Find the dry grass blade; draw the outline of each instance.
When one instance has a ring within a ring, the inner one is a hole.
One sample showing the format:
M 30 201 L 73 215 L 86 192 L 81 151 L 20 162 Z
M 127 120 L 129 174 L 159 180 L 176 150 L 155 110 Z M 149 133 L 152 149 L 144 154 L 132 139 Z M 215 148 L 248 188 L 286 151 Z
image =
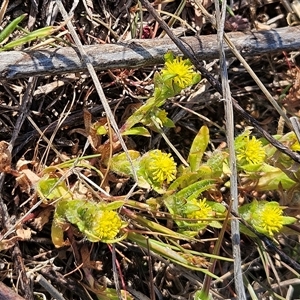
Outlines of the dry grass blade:
M 230 193 L 233 210 L 237 211 L 239 206 L 238 199 L 238 188 L 237 165 L 234 143 L 234 116 L 232 98 L 229 85 L 226 60 L 223 43 L 224 39 L 224 27 L 226 12 L 226 2 L 223 0 L 222 7 L 222 13 L 220 13 L 219 5 L 219 1 L 215 0 L 215 4 L 216 12 L 219 48 L 220 50 L 220 68 L 225 111 L 226 129 L 226 133 L 229 152 L 230 182 Z M 232 245 L 234 261 L 234 273 L 235 287 L 238 299 L 245 300 L 246 296 L 243 281 L 241 267 L 240 231 L 239 222 L 236 218 L 231 219 L 231 229 Z
M 10 0 L 4 0 L 2 3 L 0 10 L 0 25 L 2 21 L 6 11 L 9 1 Z

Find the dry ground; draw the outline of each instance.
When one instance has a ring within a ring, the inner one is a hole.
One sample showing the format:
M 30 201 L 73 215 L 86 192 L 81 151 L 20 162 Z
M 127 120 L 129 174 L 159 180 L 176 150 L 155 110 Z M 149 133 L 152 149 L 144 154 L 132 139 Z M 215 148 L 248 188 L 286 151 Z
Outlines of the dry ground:
M 104 243 L 91 243 L 80 237 L 71 239 L 71 245 L 55 249 L 50 236 L 53 208 L 43 204 L 31 211 L 18 227 L 19 233 L 14 230 L 6 238 L 0 254 L 0 276 L 3 286 L 0 299 L 17 299 L 15 295 L 9 296 L 5 286 L 16 292 L 25 299 L 53 299 L 52 289 L 60 291 L 65 299 L 106 299 L 103 295 L 97 297 L 96 283 L 115 289 L 124 288 L 131 293 L 132 299 L 190 299 L 203 281 L 204 275 L 178 266 L 157 255 L 150 255 L 147 251 L 126 240 L 112 248 Z M 88 72 L 66 72 L 62 69 L 60 74 L 44 74 L 31 79 L 24 77 L 0 80 L 0 140 L 8 142 L 13 138 L 12 165 L 14 170 L 21 158 L 27 161 L 26 168 L 38 174 L 45 165 L 55 164 L 58 160 L 54 149 L 48 150 L 49 143 L 42 139 L 34 126 L 45 132 L 45 136 L 51 140 L 51 144 L 63 157 L 74 158 L 84 151 L 87 135 L 88 117 L 93 122 L 104 116 L 103 108 Z M 145 39 L 162 38 L 162 31 L 158 23 L 134 0 L 84 1 L 79 2 L 74 11 L 72 22 L 83 45 L 111 44 L 140 38 Z M 224 110 L 220 95 L 204 80 L 199 85 L 168 101 L 165 107 L 172 119 L 176 121 L 176 127 L 166 132 L 171 142 L 185 158 L 188 154 L 192 140 L 202 125 L 209 126 L 211 137 L 210 150 L 226 142 Z M 246 58 L 248 63 L 279 104 L 287 110 L 288 115 L 299 115 L 299 71 L 295 51 L 266 51 L 266 53 Z M 118 124 L 122 124 L 135 108 L 151 95 L 153 74 L 162 66 L 150 64 L 133 69 L 110 69 L 96 72 Z M 255 243 L 246 236 L 242 236 L 241 247 L 244 270 L 249 283 L 259 299 L 297 299 L 300 294 L 297 290 L 298 276 L 293 270 L 274 258 L 274 253 L 266 254 L 272 265 L 268 266 L 266 274 Z M 271 134 L 288 130 L 275 110 L 247 72 L 236 58 L 229 58 L 227 64 L 232 95 L 249 114 L 254 117 L 263 129 Z M 286 2 L 268 1 L 261 2 L 253 1 L 235 1 L 231 4 L 236 17 L 227 16 L 225 28 L 227 32 L 256 30 L 286 27 L 291 23 L 297 26 L 298 18 L 289 13 Z M 38 202 L 33 188 L 23 189 L 16 182 L 16 176 L 11 172 L 2 172 L 1 177 L 1 236 L 18 222 Z M 50 25 L 59 26 L 63 21 L 59 12 L 53 8 L 55 0 L 10 1 L 0 24 L 2 29 L 18 16 L 24 13 L 28 15 L 19 25 L 30 31 Z M 156 2 L 155 8 L 170 13 L 161 15 L 167 22 L 182 3 L 183 9 L 179 15 L 181 22 L 175 20 L 170 26 L 179 36 L 207 35 L 217 33 L 210 23 L 189 2 L 177 1 Z M 224 282 L 211 284 L 215 299 L 226 299 L 236 297 L 231 262 L 217 262 L 215 274 L 223 277 Z M 144 152 L 154 148 L 169 149 L 159 134 L 153 132 L 151 138 L 134 137 L 127 140 L 129 147 Z M 218 234 L 213 230 L 207 230 L 201 238 L 208 242 L 185 245 L 197 251 L 211 252 L 215 243 L 209 241 Z M 300 253 L 289 253 L 290 248 L 299 249 L 298 237 L 294 235 L 280 239 L 280 247 L 296 260 Z M 108 191 L 113 195 L 126 195 L 132 186 L 132 181 L 122 181 L 117 178 Z M 71 35 L 66 31 L 62 36 L 41 47 L 45 49 L 67 46 L 74 43 Z M 219 79 L 219 60 L 209 59 L 203 62 L 209 73 Z M 224 235 L 220 256 L 231 257 L 231 240 L 229 231 Z M 240 133 L 248 124 L 240 115 L 235 114 L 236 134 Z M 153 192 L 140 191 L 133 198 L 139 202 L 157 195 Z M 216 10 L 209 0 L 202 3 L 211 14 Z M 280 196 L 275 192 L 268 192 L 263 197 L 279 200 Z M 10 40 L 18 39 L 21 33 L 19 29 L 12 33 Z M 71 9 L 74 1 L 64 0 L 66 11 Z M 142 215 L 157 221 L 156 216 L 140 211 Z M 64 24 L 53 36 L 68 30 Z M 22 46 L 18 50 L 38 44 L 41 40 Z M 42 286 L 40 274 L 46 279 L 47 285 Z M 89 146 L 84 155 L 95 153 Z M 200 93 L 188 101 L 198 87 Z M 120 279 L 117 287 L 113 269 Z M 176 104 L 192 109 L 193 114 Z M 289 297 L 291 284 L 296 289 Z M 251 289 L 247 288 L 248 299 L 256 299 L 248 293 Z M 228 190 L 224 190 L 224 198 L 228 197 Z M 119 265 L 116 271 L 115 254 Z M 93 15 L 93 20 L 88 16 L 90 11 Z M 158 221 L 166 225 L 164 218 Z M 19 120 L 23 112 L 24 121 Z M 109 295 L 107 299 L 118 299 Z M 277 295 L 272 294 L 272 286 Z M 84 109 L 91 112 L 83 114 Z M 280 288 L 280 282 L 286 282 Z

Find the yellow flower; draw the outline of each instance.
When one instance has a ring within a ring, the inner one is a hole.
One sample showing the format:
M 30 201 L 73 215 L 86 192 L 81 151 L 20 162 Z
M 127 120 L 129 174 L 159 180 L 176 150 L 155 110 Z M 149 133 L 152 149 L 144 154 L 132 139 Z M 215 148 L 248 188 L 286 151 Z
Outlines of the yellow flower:
M 259 220 L 258 224 L 255 225 L 255 227 L 259 227 L 263 229 L 268 235 L 273 237 L 274 233 L 278 233 L 282 228 L 284 223 L 283 209 L 278 205 L 278 203 L 277 203 L 272 202 L 265 204 L 258 214 Z M 254 214 L 253 218 L 257 217 Z
M 296 151 L 300 151 L 300 145 L 298 141 L 295 133 L 293 133 L 295 132 L 291 133 L 290 138 L 292 141 L 292 145 L 290 146 L 291 150 Z
M 90 229 L 90 231 L 93 235 L 98 237 L 100 241 L 101 240 L 112 240 L 116 237 L 119 232 L 119 231 L 122 226 L 122 222 L 118 214 L 114 211 L 113 211 L 103 210 L 105 211 L 100 211 L 94 221 L 93 219 L 93 228 Z
M 255 165 L 262 164 L 264 161 L 266 154 L 261 142 L 254 137 L 249 138 L 249 135 L 245 135 L 243 139 L 242 145 L 238 146 L 236 150 L 237 155 L 237 159 L 240 165 L 251 164 Z
M 170 79 L 182 89 L 183 89 L 193 84 L 194 84 L 194 79 L 197 74 L 194 70 L 193 67 L 188 59 L 182 59 L 182 57 L 177 57 L 173 59 L 173 57 L 170 59 L 166 60 L 165 65 L 161 72 L 164 78 Z
M 257 201 L 255 198 L 251 203 L 243 205 L 239 209 L 239 213 L 242 218 L 248 223 L 253 226 L 256 231 L 263 234 L 273 237 L 273 235 L 281 231 L 284 225 L 293 224 L 296 220 L 295 218 L 286 216 L 283 215 L 283 207 L 280 206 L 278 202 L 274 201 L 269 202 L 264 200 Z M 253 233 L 247 229 L 242 227 L 245 233 L 253 237 Z
M 149 160 L 146 161 L 149 162 L 149 166 L 145 166 L 147 167 L 148 174 L 150 178 L 156 182 L 160 183 L 161 185 L 165 180 L 168 184 L 169 183 L 175 179 L 177 170 L 176 168 L 176 164 L 171 156 L 171 154 L 163 153 L 162 151 L 158 150 L 154 150 L 150 152 L 149 153 Z
M 203 200 L 191 199 L 193 200 L 189 201 L 187 208 L 187 212 L 186 216 L 191 219 L 199 219 L 198 223 L 206 222 L 205 221 L 201 221 L 201 219 L 207 219 L 212 217 L 213 215 L 213 211 L 211 207 L 206 203 L 206 199 L 204 198 Z

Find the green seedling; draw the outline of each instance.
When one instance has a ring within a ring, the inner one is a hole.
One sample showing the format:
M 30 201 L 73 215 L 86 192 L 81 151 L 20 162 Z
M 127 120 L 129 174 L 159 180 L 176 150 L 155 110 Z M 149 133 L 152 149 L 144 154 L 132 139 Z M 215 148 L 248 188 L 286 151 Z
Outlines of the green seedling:
M 43 38 L 48 36 L 52 34 L 56 30 L 55 27 L 51 26 L 49 26 L 34 31 L 14 41 L 10 42 L 6 44 L 0 48 L 0 52 L 10 50 L 14 48 L 25 44 L 33 40 L 35 40 L 39 38 Z
M 6 39 L 7 39 L 12 32 L 16 29 L 18 25 L 27 15 L 28 14 L 25 14 L 21 15 L 8 24 L 0 33 L 0 44 Z

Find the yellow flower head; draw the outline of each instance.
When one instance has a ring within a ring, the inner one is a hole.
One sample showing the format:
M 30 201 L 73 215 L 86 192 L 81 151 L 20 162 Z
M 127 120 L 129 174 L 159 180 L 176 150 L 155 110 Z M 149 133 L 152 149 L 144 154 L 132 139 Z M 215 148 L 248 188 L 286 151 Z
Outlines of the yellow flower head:
M 119 232 L 121 227 L 122 227 L 122 222 L 118 214 L 114 211 L 105 210 L 103 211 L 99 211 L 95 220 L 93 220 L 93 228 L 90 228 L 90 232 L 95 236 L 96 236 L 101 240 L 112 240 L 116 237 Z
M 290 137 L 291 143 L 292 143 L 290 147 L 292 149 L 290 150 L 296 151 L 300 151 L 300 146 L 299 141 L 298 141 L 295 133 L 293 131 L 291 134 L 290 132 Z
M 174 58 L 173 55 L 168 56 L 167 54 L 165 57 L 166 58 L 165 67 L 163 68 L 161 72 L 162 76 L 166 79 L 170 79 L 182 89 L 183 89 L 195 83 L 195 78 L 200 76 L 194 71 L 193 66 L 188 59 L 183 59 L 182 57 L 178 57 Z
M 258 165 L 263 163 L 266 155 L 265 151 L 261 142 L 254 137 L 249 138 L 249 135 L 245 135 L 241 141 L 239 141 L 240 144 L 236 149 L 238 163 L 241 165 L 250 164 L 254 165 Z
M 168 184 L 176 178 L 177 169 L 176 168 L 176 164 L 171 156 L 171 154 L 163 153 L 162 151 L 158 150 L 154 150 L 149 152 L 149 160 L 146 161 L 150 163 L 147 167 L 147 172 L 150 178 L 154 181 L 160 184 L 162 184 L 165 180 Z
M 264 200 L 257 201 L 255 198 L 251 203 L 243 205 L 239 209 L 239 213 L 242 218 L 248 223 L 254 227 L 257 232 L 262 233 L 271 237 L 275 234 L 281 231 L 284 225 L 292 224 L 297 221 L 296 218 L 291 217 L 283 215 L 283 210 L 284 208 L 280 206 L 278 202 L 274 201 L 269 202 Z M 241 228 L 252 237 L 253 232 L 249 234 L 249 230 Z
M 81 199 L 72 199 L 59 201 L 54 217 L 60 219 L 64 218 L 72 224 L 76 225 L 81 233 L 91 242 L 113 242 L 113 241 L 119 233 L 120 229 L 125 227 L 127 224 L 122 221 L 115 209 L 119 208 L 124 203 L 121 201 L 117 201 L 108 204 L 98 203 L 91 201 L 85 201 Z
M 190 201 L 189 202 L 187 210 L 186 216 L 191 219 L 199 219 L 198 223 L 206 222 L 208 221 L 201 221 L 201 219 L 207 219 L 212 217 L 213 215 L 213 211 L 211 207 L 206 203 L 206 199 L 205 198 L 201 200 L 193 199 Z
M 263 229 L 269 236 L 273 236 L 275 234 L 273 233 L 277 233 L 282 229 L 284 222 L 283 209 L 277 204 L 279 203 L 270 202 L 266 204 L 265 204 L 259 213 L 259 227 Z M 257 225 L 254 227 L 258 227 L 258 223 Z M 254 217 L 255 219 L 255 214 Z

